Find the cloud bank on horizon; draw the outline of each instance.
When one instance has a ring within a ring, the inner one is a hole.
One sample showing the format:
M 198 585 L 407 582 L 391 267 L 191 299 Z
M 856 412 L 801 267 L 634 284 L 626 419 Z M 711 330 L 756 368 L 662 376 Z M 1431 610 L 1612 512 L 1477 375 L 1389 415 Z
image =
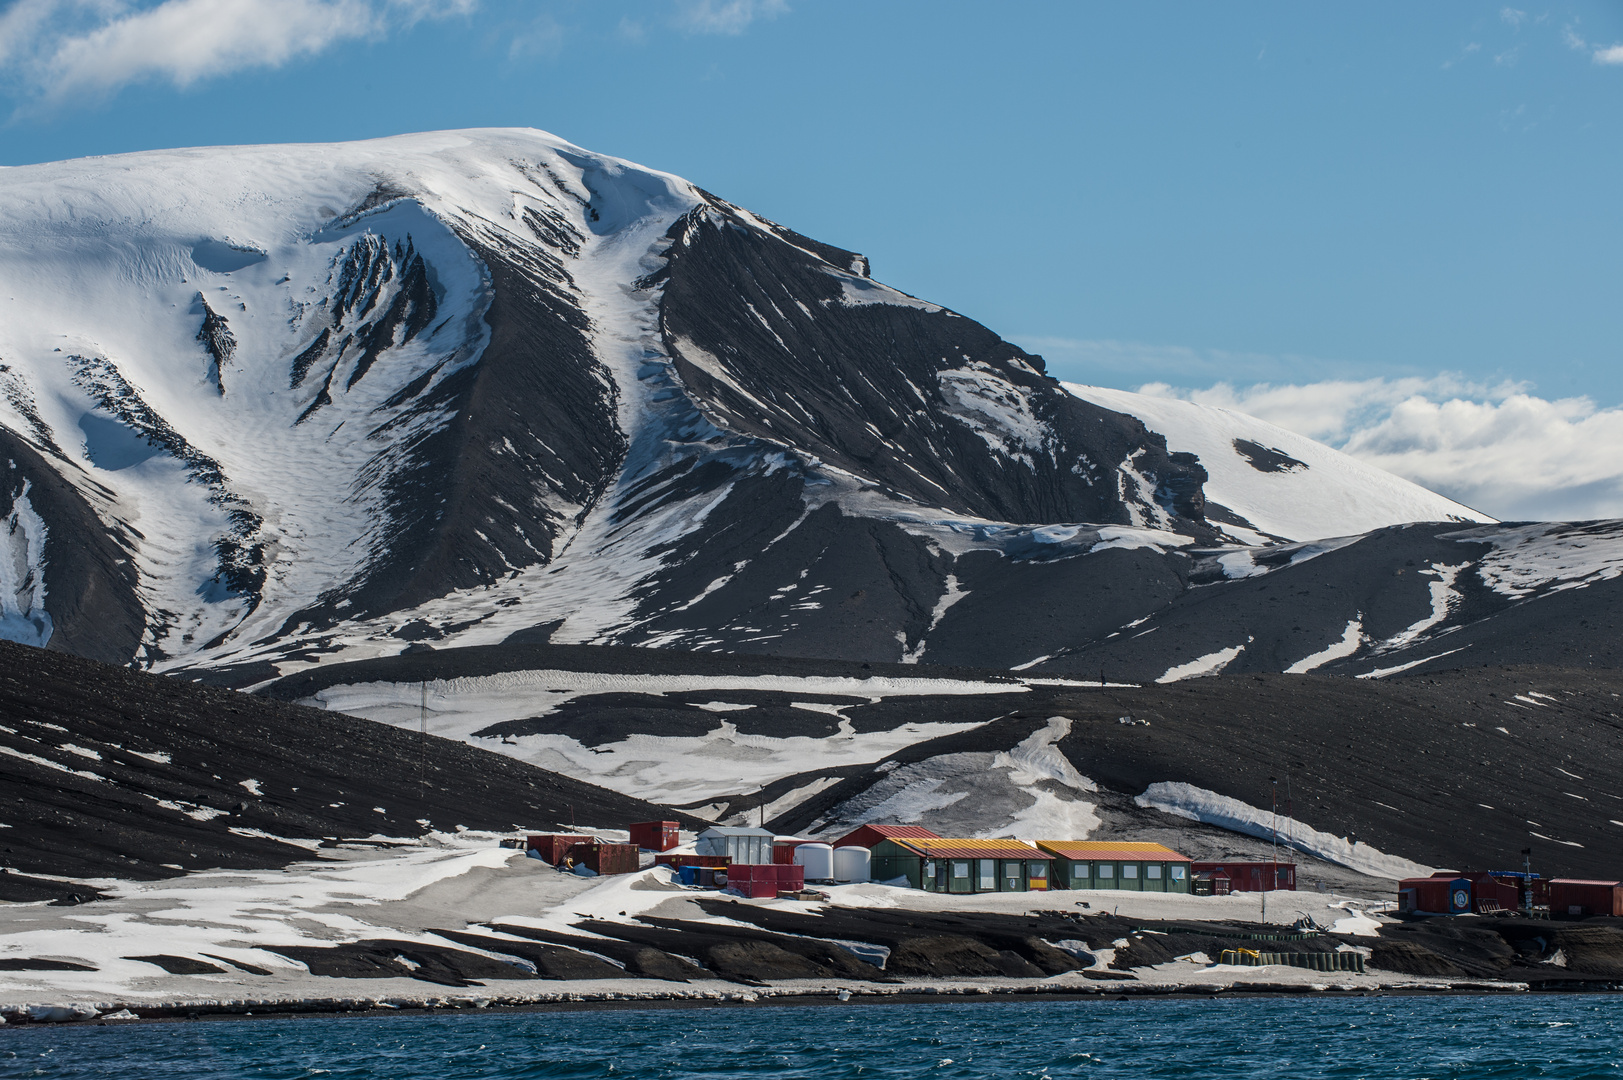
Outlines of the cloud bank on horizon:
M 1451 373 L 1427 377 L 1338 379 L 1301 383 L 1216 384 L 1204 389 L 1178 388 L 1163 382 L 1139 386 L 1138 393 L 1183 399 L 1249 414 L 1328 444 L 1363 461 L 1403 477 L 1502 520 L 1623 518 L 1623 408 L 1599 408 L 1587 396 L 1550 400 L 1534 395 L 1524 383 L 1477 384 Z

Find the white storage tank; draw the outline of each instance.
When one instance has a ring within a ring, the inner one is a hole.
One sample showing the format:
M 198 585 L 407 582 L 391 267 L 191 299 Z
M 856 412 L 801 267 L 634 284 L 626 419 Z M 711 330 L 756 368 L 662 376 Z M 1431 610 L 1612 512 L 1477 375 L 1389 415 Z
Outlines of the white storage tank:
M 871 852 L 868 848 L 856 846 L 846 846 L 833 850 L 833 880 L 844 883 L 869 881 L 871 874 Z
M 806 843 L 798 845 L 794 848 L 794 863 L 804 868 L 804 879 L 808 881 L 819 880 L 831 880 L 835 879 L 834 866 L 834 850 L 830 845 L 823 843 Z

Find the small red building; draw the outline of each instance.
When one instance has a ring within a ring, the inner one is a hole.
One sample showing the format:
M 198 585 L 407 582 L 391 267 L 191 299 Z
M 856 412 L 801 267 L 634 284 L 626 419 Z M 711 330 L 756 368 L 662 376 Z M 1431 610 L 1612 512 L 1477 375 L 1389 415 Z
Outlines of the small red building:
M 1459 915 L 1473 912 L 1473 897 L 1476 882 L 1448 871 L 1431 877 L 1402 879 L 1398 884 L 1398 911 L 1408 914 Z
M 1623 915 L 1623 881 L 1559 879 L 1549 881 L 1549 905 L 1551 914 L 1579 917 Z
M 884 840 L 907 840 L 911 839 L 934 840 L 942 838 L 930 830 L 919 826 L 864 824 L 840 839 L 831 842 L 831 846 L 835 848 L 851 846 L 870 848 Z
M 679 821 L 652 821 L 629 824 L 629 842 L 642 849 L 660 852 L 667 851 L 679 844 Z
M 1229 881 L 1229 890 L 1234 893 L 1247 892 L 1296 891 L 1296 864 L 1290 862 L 1252 861 L 1225 861 L 1205 861 L 1192 863 L 1190 870 L 1196 876 L 1205 874 L 1226 876 Z
M 1520 911 L 1523 906 L 1522 888 L 1519 882 L 1491 872 L 1481 871 L 1466 871 L 1457 873 L 1452 871 L 1440 871 L 1432 876 L 1452 879 L 1463 878 L 1472 882 L 1472 910 L 1479 914 L 1494 914 L 1500 912 Z
M 581 834 L 531 834 L 526 838 L 526 853 L 553 865 L 559 864 L 571 848 L 577 844 L 592 841 L 592 837 Z

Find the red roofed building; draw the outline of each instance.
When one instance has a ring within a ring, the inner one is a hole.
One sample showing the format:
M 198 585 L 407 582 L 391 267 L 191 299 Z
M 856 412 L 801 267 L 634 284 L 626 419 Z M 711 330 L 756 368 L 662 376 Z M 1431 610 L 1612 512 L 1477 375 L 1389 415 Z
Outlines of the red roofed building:
M 843 837 L 832 842 L 831 847 L 859 846 L 871 849 L 876 844 L 883 840 L 930 839 L 939 839 L 938 834 L 919 826 L 865 824 Z

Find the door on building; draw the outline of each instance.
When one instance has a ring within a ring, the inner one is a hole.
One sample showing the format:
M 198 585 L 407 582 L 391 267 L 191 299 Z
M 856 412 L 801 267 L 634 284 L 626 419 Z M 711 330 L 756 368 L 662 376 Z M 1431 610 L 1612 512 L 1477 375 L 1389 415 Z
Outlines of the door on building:
M 977 861 L 977 870 L 976 891 L 986 892 L 997 891 L 996 860 L 985 859 Z

